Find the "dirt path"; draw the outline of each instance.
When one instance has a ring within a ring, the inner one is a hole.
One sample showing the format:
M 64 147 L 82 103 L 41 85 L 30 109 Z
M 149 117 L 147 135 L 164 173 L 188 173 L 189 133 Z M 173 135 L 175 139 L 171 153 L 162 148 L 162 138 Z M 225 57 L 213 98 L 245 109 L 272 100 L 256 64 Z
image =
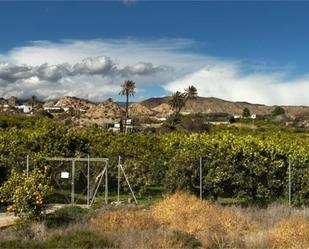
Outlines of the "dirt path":
M 13 213 L 1 212 L 0 213 L 0 229 L 3 228 L 10 226 L 14 224 L 18 218 L 14 216 L 14 214 Z M 46 211 L 47 213 L 51 213 L 61 208 L 66 206 L 70 206 L 70 204 L 52 204 L 54 205 L 50 205 Z M 85 205 L 75 205 L 78 206 L 85 208 L 88 207 Z
M 17 217 L 16 217 L 11 213 L 0 213 L 0 229 L 14 224 L 17 219 Z

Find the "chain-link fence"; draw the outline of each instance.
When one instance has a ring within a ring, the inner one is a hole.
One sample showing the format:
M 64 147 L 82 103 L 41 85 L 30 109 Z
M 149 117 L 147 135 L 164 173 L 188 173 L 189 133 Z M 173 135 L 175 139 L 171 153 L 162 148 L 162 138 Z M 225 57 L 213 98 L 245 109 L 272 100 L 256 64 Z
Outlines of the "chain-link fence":
M 70 204 L 78 204 L 91 205 L 96 199 L 107 202 L 107 177 L 106 177 L 108 166 L 108 158 L 102 158 L 42 158 L 39 160 L 33 160 L 28 155 L 24 157 L 16 158 L 12 161 L 12 158 L 1 158 L 0 162 L 1 176 L 2 181 L 8 180 L 9 171 L 13 169 L 19 172 L 25 172 L 26 177 L 30 176 L 33 169 L 37 168 L 41 168 L 47 171 L 47 175 L 49 178 L 50 183 L 53 188 L 52 194 L 49 197 L 49 203 Z M 12 162 L 14 162 L 14 167 L 11 167 Z M 100 195 L 100 199 L 96 197 Z
M 107 202 L 107 191 L 111 190 L 119 196 L 119 188 L 126 187 L 126 191 L 131 192 L 135 199 L 134 193 L 153 181 L 159 185 L 163 185 L 164 192 L 188 191 L 204 199 L 232 198 L 248 202 L 267 203 L 278 200 L 294 205 L 309 204 L 309 163 L 284 160 L 258 162 L 246 160 L 231 161 L 227 158 L 226 160 L 205 157 L 183 158 L 175 158 L 165 161 L 161 160 L 157 162 L 146 162 L 138 158 L 127 158 L 118 164 L 108 166 L 108 174 L 104 171 L 108 159 L 98 159 L 98 161 L 86 158 L 81 159 L 73 158 L 51 159 L 34 160 L 26 155 L 24 158 L 14 158 L 14 169 L 20 171 L 27 170 L 30 175 L 32 169 L 41 165 L 47 166 L 54 191 L 50 198 L 52 203 L 60 203 L 91 204 L 97 197 L 97 201 Z M 12 158 L 0 158 L 0 169 L 8 169 L 8 163 L 12 162 Z M 1 179 L 5 179 L 9 172 L 3 170 Z
M 309 192 L 309 163 L 282 160 L 260 163 L 252 161 L 234 162 L 228 160 L 216 159 L 210 160 L 205 157 L 198 157 L 193 159 L 169 160 L 167 170 L 164 180 L 164 187 L 167 192 L 188 191 L 195 194 L 201 198 L 218 200 L 219 198 L 232 199 L 237 199 L 244 202 L 254 202 L 258 204 L 268 203 L 274 201 L 280 201 L 288 203 L 291 205 L 297 205 L 308 204 Z

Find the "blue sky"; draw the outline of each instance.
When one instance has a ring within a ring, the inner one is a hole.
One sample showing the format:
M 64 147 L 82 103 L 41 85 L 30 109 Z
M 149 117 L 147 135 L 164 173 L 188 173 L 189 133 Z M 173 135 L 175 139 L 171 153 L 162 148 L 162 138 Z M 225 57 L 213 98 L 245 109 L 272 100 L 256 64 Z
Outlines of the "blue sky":
M 309 85 L 309 34 L 308 30 L 309 16 L 309 2 L 179 2 L 175 1 L 165 2 L 138 1 L 130 4 L 122 2 L 0 2 L 0 96 L 16 95 L 20 97 L 27 97 L 35 94 L 43 99 L 68 95 L 75 95 L 96 100 L 101 100 L 110 96 L 118 99 L 119 86 L 123 80 L 129 78 L 135 80 L 138 87 L 135 100 L 156 96 L 166 95 L 177 90 L 181 90 L 190 84 L 196 85 L 201 96 L 213 96 L 233 100 L 256 102 L 268 104 L 288 104 L 309 105 L 308 95 Z

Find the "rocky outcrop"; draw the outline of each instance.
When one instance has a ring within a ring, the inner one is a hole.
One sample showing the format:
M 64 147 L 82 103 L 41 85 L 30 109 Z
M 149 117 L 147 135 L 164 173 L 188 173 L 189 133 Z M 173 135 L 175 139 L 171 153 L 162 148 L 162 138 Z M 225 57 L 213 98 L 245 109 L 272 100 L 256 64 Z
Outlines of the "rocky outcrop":
M 155 111 L 154 111 L 139 103 L 136 103 L 129 105 L 129 116 L 151 116 L 155 114 Z

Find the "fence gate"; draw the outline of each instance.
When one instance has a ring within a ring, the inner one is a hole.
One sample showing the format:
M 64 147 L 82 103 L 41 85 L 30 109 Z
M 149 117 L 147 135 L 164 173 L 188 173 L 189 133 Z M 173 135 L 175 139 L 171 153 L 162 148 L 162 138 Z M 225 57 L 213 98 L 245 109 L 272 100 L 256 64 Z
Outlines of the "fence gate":
M 104 180 L 105 184 L 105 203 L 108 203 L 108 158 L 73 158 L 55 157 L 50 158 L 45 158 L 45 160 L 50 161 L 57 161 L 58 165 L 51 166 L 51 172 L 52 180 L 57 187 L 59 192 L 60 190 L 65 199 L 72 204 L 84 204 L 86 203 L 88 207 L 93 204 L 96 198 L 99 188 Z M 65 195 L 68 191 L 69 188 L 70 196 Z M 86 194 L 86 200 L 83 200 L 83 198 Z

